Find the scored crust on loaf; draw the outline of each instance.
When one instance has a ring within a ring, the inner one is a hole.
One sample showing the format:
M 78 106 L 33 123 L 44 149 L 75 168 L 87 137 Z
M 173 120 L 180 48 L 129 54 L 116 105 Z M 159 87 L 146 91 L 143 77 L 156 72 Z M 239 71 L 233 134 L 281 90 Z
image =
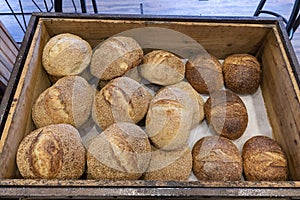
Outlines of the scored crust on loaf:
M 92 54 L 92 49 L 88 42 L 87 42 L 78 36 L 73 34 L 67 33 L 63 33 L 65 34 L 60 34 L 53 37 L 48 41 L 43 50 L 42 60 L 43 66 L 48 73 L 54 76 L 60 77 L 64 76 L 73 75 L 77 75 L 84 71 L 87 67 L 89 65 Z
M 146 127 L 147 133 L 153 145 L 154 146 L 159 149 L 169 150 L 173 150 L 179 148 L 186 145 L 190 132 L 192 123 L 193 111 L 191 106 L 191 101 L 187 93 L 179 88 L 165 87 L 160 90 L 152 100 L 150 103 L 149 109 L 146 118 Z
M 141 76 L 150 82 L 153 83 L 165 86 L 177 83 L 184 79 L 185 71 L 185 64 L 182 59 L 169 52 L 162 50 L 156 50 L 147 54 L 143 57 L 143 61 L 140 67 Z
M 286 181 L 288 177 L 288 168 L 287 159 L 282 149 L 276 141 L 266 136 L 255 136 L 246 141 L 243 147 L 242 152 L 244 171 L 245 176 L 246 180 L 253 181 Z
M 138 126 L 134 124 L 123 122 L 119 122 L 110 126 L 100 134 L 95 137 L 89 144 L 87 148 L 87 161 L 88 173 L 92 178 L 100 180 L 106 179 L 111 180 L 134 180 L 139 179 L 146 170 L 149 164 L 151 155 L 151 145 L 145 132 Z
M 228 181 L 236 181 L 241 179 L 243 167 L 242 166 L 242 158 L 237 147 L 231 141 L 226 138 L 217 136 L 208 136 L 204 137 L 197 141 L 193 148 L 192 152 L 193 160 L 193 171 L 196 177 L 200 180 Z
M 58 124 L 54 125 L 50 125 L 36 130 L 27 135 L 20 143 L 17 153 L 16 160 L 19 171 L 24 178 L 32 178 L 55 179 L 53 178 L 62 179 L 77 179 L 82 175 L 85 169 L 85 149 L 81 141 L 80 135 L 76 129 L 70 125 L 66 124 Z
M 247 109 L 240 97 L 229 90 L 224 90 L 213 93 L 205 103 L 204 106 L 204 110 L 207 122 L 211 129 L 217 134 L 225 137 L 232 140 L 240 138 L 246 130 L 248 123 L 248 116 Z
M 95 96 L 92 112 L 93 120 L 103 129 L 105 129 L 112 124 L 116 122 L 127 122 L 136 123 L 140 121 L 146 115 L 152 95 L 140 84 L 132 79 L 125 77 L 121 77 L 114 79 L 104 86 Z
M 94 93 L 94 91 L 90 85 L 88 84 L 86 80 L 78 76 L 68 76 L 60 79 L 52 86 L 44 91 L 39 96 L 36 100 L 32 108 L 32 118 L 35 124 L 39 128 L 47 125 L 54 124 L 65 123 L 70 124 L 76 127 L 80 127 L 82 125 L 86 122 L 90 115 Z
M 190 98 L 191 102 L 190 106 L 191 106 L 193 110 L 193 114 L 192 127 L 190 128 L 194 128 L 201 123 L 204 118 L 204 101 L 200 94 L 187 82 L 183 81 L 180 82 L 173 85 L 167 86 L 170 87 L 178 88 L 186 92 Z
M 224 84 L 222 70 L 222 66 L 218 59 L 216 57 L 206 54 L 204 55 L 199 55 L 189 59 L 186 65 L 186 70 L 185 75 L 188 81 L 193 87 L 195 90 L 202 94 L 207 94 L 212 93 L 219 90 L 223 87 Z
M 93 75 L 101 80 L 110 80 L 117 77 L 124 75 L 128 71 L 133 68 L 139 65 L 142 60 L 143 55 L 143 51 L 139 44 L 133 38 L 129 37 L 119 36 L 114 36 L 116 37 L 111 37 L 106 40 L 97 47 L 95 48 L 92 56 L 90 68 L 92 75 Z

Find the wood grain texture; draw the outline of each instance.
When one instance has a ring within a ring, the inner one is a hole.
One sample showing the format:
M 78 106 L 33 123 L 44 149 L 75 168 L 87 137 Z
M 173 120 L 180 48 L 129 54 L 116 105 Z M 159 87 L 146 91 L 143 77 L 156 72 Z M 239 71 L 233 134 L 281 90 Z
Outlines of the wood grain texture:
M 273 136 L 275 138 L 285 151 L 289 162 L 290 178 L 293 180 L 300 180 L 300 168 L 299 164 L 300 159 L 300 155 L 293 151 L 299 149 L 299 133 L 300 125 L 299 121 L 300 117 L 300 106 L 297 94 L 299 95 L 299 87 L 296 89 L 291 78 L 286 78 L 290 76 L 287 68 L 288 62 L 287 64 L 281 52 L 280 45 L 278 45 L 275 34 L 270 34 L 266 40 L 263 52 L 261 56 L 263 69 L 262 89 L 266 107 L 268 112 L 268 116 L 273 129 Z M 289 112 L 292 110 L 297 112 Z M 298 91 L 295 94 L 294 90 Z
M 31 47 L 28 53 L 28 58 L 25 63 L 23 72 L 20 78 L 19 82 L 13 102 L 10 108 L 10 111 L 8 117 L 8 122 L 4 128 L 0 143 L 0 151 L 1 155 L 0 160 L 0 164 L 2 168 L 0 175 L 1 177 L 10 178 L 15 176 L 16 169 L 15 158 L 16 153 L 19 143 L 23 138 L 27 134 L 32 131 L 35 127 L 31 119 L 31 110 L 34 100 L 45 88 L 49 87 L 50 84 L 46 74 L 41 65 L 42 50 L 45 44 L 49 39 L 49 36 L 45 30 L 45 27 L 41 24 L 37 27 Z M 39 67 L 32 67 L 37 66 Z

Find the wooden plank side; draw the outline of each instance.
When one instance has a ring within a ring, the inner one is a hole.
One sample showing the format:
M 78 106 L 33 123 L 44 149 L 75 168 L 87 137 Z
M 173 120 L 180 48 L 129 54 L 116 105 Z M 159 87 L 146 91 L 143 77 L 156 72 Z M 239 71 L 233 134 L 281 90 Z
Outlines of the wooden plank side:
M 4 41 L 1 37 L 0 40 L 0 47 L 1 45 L 0 54 L 10 63 L 14 63 L 16 58 L 16 54 L 12 51 L 11 50 L 8 46 L 7 43 L 7 41 Z
M 0 38 L 4 41 L 6 41 L 6 45 L 9 50 L 16 56 L 18 52 L 19 47 L 18 46 L 12 37 L 7 31 L 4 26 L 1 26 L 0 29 L 1 29 L 0 31 L 2 34 L 1 33 Z
M 148 21 L 126 20 L 118 20 L 86 19 L 65 19 L 59 18 L 57 19 L 44 19 L 48 31 L 51 36 L 66 32 L 77 34 L 88 41 L 94 47 L 97 45 L 103 40 L 109 37 L 122 32 L 139 28 L 144 28 L 155 27 L 169 29 L 177 31 L 190 37 L 203 46 L 208 52 L 212 53 L 218 58 L 222 59 L 231 54 L 245 52 L 255 54 L 261 45 L 262 41 L 274 25 L 254 24 L 217 23 L 191 22 Z M 159 38 L 159 42 L 151 41 L 151 46 L 159 46 L 159 43 L 165 39 L 164 45 L 176 45 L 176 41 L 174 41 L 170 35 L 162 34 L 157 35 L 158 33 L 154 32 L 152 37 L 165 37 L 163 38 Z M 142 42 L 145 38 L 144 34 L 136 34 L 135 38 L 138 42 Z M 145 34 L 148 34 L 147 30 L 145 30 Z M 64 25 L 68 23 L 68 27 Z M 179 45 L 177 49 L 181 49 Z
M 286 62 L 274 33 L 272 33 L 268 37 L 261 56 L 262 61 L 263 73 L 262 87 L 264 99 L 265 100 L 268 114 L 273 130 L 274 137 L 277 141 L 284 149 L 288 158 L 289 162 L 290 180 L 300 180 L 300 147 L 299 149 L 300 141 L 299 135 L 300 125 L 300 104 L 294 89 L 293 86 L 293 82 L 290 77 Z
M 24 68 L 19 81 L 12 105 L 11 106 L 2 135 L 0 143 L 0 151 L 1 155 L 0 162 L 1 169 L 0 170 L 0 178 L 14 178 L 16 169 L 15 156 L 19 143 L 25 135 L 35 128 L 31 119 L 31 110 L 34 100 L 45 88 L 49 87 L 50 83 L 46 75 L 46 73 L 42 68 L 41 64 L 42 50 L 45 44 L 50 39 L 42 23 L 39 23 L 36 30 L 31 46 L 28 53 L 28 56 L 24 65 Z
M 1 85 L 5 88 L 1 87 L 1 92 L 5 92 L 4 91 L 8 83 L 13 67 L 18 51 L 18 47 L 17 45 L 4 26 L 0 20 L 0 71 L 1 75 L 4 79 L 5 80 L 1 79 Z
M 61 181 L 56 185 L 49 186 L 47 181 L 43 180 L 44 184 L 43 186 L 29 185 L 20 184 L 16 186 L 10 185 L 5 185 L 0 188 L 1 194 L 7 197 L 20 197 L 44 199 L 46 198 L 53 199 L 109 199 L 113 198 L 122 199 L 191 199 L 252 199 L 257 199 L 290 198 L 300 198 L 300 193 L 299 188 L 291 185 L 291 187 L 243 187 L 248 183 L 246 182 L 241 183 L 240 186 L 230 186 L 229 182 L 223 186 L 220 186 L 221 182 L 215 186 L 213 184 L 218 182 L 212 182 L 212 184 L 198 183 L 197 181 L 194 185 L 186 184 L 183 188 L 181 182 L 166 182 L 152 181 L 151 183 L 139 184 L 134 184 L 134 181 L 118 182 L 112 186 L 103 185 L 100 180 L 97 185 L 89 185 L 90 181 L 85 181 L 75 186 L 71 184 L 71 185 L 58 184 L 71 181 Z M 113 183 L 117 181 L 105 181 Z
M 5 81 L 8 81 L 11 75 L 11 71 L 9 71 L 9 67 L 13 67 L 13 64 L 9 63 L 4 59 L 3 60 L 0 60 L 0 74 L 7 80 Z M 1 54 L 0 57 L 0 59 L 2 59 L 3 58 Z

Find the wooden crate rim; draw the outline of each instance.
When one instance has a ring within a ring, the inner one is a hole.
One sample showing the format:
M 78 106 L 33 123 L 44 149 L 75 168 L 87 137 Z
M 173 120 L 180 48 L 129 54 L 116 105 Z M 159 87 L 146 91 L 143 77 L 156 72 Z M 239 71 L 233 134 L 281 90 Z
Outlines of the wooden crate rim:
M 66 180 L 54 179 L 50 180 L 44 179 L 2 179 L 0 182 L 0 186 L 12 186 L 45 187 L 50 187 L 54 186 L 61 187 L 78 187 L 76 186 L 85 187 L 158 187 L 165 188 L 163 187 L 174 188 L 185 188 L 201 187 L 208 188 L 206 187 L 216 188 L 214 187 L 223 188 L 285 188 L 300 188 L 300 181 L 246 181 L 242 180 L 236 181 L 171 181 L 149 180 L 118 180 L 114 181 L 110 180 L 79 179 L 80 180 Z
M 118 181 L 114 182 L 110 181 L 102 181 L 90 180 L 86 181 L 78 180 L 61 181 L 55 180 L 17 180 L 0 181 L 0 196 L 11 197 L 42 197 L 60 198 L 60 199 L 73 197 L 78 198 L 106 198 L 110 197 L 127 198 L 145 197 L 157 199 L 164 197 L 178 197 L 183 198 L 198 197 L 214 197 L 235 198 L 250 197 L 255 198 L 268 197 L 266 198 L 275 197 L 286 197 L 300 198 L 300 182 L 284 182 L 284 185 L 280 184 L 277 182 L 263 182 L 256 186 L 256 182 L 245 182 L 241 181 L 233 182 L 204 181 L 204 182 L 197 181 L 193 182 L 171 181 L 167 182 L 163 181 Z M 71 184 L 64 184 L 68 182 Z M 21 183 L 26 182 L 26 184 Z

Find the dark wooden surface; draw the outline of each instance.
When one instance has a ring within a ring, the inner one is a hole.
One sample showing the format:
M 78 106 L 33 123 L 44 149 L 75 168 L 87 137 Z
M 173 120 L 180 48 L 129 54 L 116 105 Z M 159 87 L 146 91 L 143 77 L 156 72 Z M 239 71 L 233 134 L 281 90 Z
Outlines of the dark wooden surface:
M 300 195 L 299 182 L 287 182 L 283 184 L 278 184 L 278 182 L 263 182 L 259 183 L 253 182 L 214 182 L 180 182 L 146 181 L 119 181 L 113 182 L 109 181 L 81 180 L 70 181 L 25 180 L 17 180 L 4 181 L 6 180 L 0 181 L 1 186 L 0 191 L 2 195 L 8 198 L 25 197 L 31 198 L 74 199 L 112 199 L 116 198 L 121 199 L 179 199 L 208 199 L 270 199 L 289 199 L 293 198 L 298 199 Z M 123 184 L 123 188 L 119 186 Z

